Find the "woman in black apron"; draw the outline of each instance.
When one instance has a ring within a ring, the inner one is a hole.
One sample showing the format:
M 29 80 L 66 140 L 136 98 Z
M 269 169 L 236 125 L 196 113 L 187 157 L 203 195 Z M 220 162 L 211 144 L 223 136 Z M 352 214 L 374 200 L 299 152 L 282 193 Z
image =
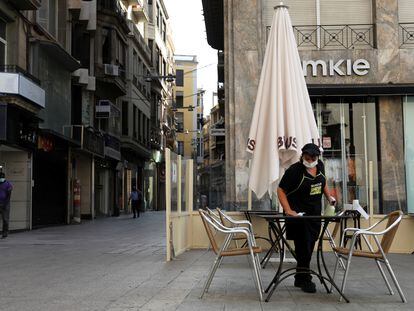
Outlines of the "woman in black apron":
M 311 143 L 305 145 L 302 149 L 302 155 L 300 161 L 290 166 L 286 171 L 279 184 L 279 187 L 277 191 L 279 200 L 286 215 L 300 217 L 297 213 L 304 213 L 304 215 L 321 215 L 322 201 L 323 193 L 331 204 L 335 204 L 335 199 L 330 196 L 326 181 L 323 162 L 319 160 L 320 151 L 317 145 Z M 302 272 L 295 275 L 295 281 L 294 285 L 301 288 L 305 292 L 312 293 L 316 292 L 315 284 L 311 281 L 312 277 L 309 273 L 302 273 L 309 269 L 313 250 L 319 235 L 321 227 L 320 221 L 310 220 L 301 220 L 300 219 L 290 221 L 286 223 L 287 239 L 294 240 L 297 263 L 297 271 Z

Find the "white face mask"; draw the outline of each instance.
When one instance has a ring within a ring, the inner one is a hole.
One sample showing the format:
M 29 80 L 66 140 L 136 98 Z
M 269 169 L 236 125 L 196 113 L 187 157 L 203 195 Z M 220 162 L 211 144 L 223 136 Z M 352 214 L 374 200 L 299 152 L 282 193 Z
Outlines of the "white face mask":
M 318 160 L 315 161 L 310 163 L 305 160 L 303 160 L 303 165 L 307 168 L 313 168 L 317 166 L 318 162 Z
M 0 183 L 1 183 L 5 182 L 5 178 L 0 178 Z

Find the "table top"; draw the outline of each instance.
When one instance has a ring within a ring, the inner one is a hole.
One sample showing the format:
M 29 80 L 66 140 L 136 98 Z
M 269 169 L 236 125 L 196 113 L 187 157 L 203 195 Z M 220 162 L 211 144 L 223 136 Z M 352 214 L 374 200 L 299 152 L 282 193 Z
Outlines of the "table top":
M 274 215 L 281 214 L 282 216 L 282 213 L 278 211 L 274 210 L 240 210 L 240 212 L 245 213 L 247 213 L 253 215 Z
M 289 216 L 285 215 L 278 213 L 280 214 L 266 215 L 257 215 L 259 216 L 267 220 L 267 221 L 278 220 L 298 220 L 302 219 L 307 220 L 339 220 L 343 219 L 352 218 L 352 216 L 350 215 L 335 215 L 331 216 L 321 215 L 314 215 L 294 216 Z

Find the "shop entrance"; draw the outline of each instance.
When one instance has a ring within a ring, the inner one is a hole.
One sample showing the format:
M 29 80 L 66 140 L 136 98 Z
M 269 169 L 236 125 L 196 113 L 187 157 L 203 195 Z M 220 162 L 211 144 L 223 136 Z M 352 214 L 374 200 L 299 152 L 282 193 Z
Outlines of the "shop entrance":
M 376 107 L 374 99 L 350 97 L 348 98 L 318 98 L 314 99 L 312 104 L 320 133 L 322 146 L 324 150 L 323 155 L 327 180 L 333 195 L 341 206 L 345 203 L 352 203 L 353 200 L 358 199 L 363 207 L 368 204 L 369 192 L 368 193 L 369 180 L 369 162 L 373 161 L 374 199 L 374 204 L 378 204 L 377 143 L 376 118 Z

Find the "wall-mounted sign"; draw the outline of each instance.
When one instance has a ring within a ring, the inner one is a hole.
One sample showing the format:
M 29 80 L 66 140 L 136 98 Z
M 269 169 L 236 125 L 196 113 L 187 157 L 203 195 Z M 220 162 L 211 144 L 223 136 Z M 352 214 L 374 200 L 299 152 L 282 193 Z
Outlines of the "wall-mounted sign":
M 324 149 L 328 149 L 332 148 L 332 146 L 331 137 L 323 137 L 322 140 L 322 146 Z
M 308 74 L 309 69 L 313 77 L 320 75 L 325 76 L 336 76 L 334 75 L 343 76 L 349 76 L 353 75 L 362 76 L 368 74 L 370 67 L 370 63 L 365 59 L 358 59 L 354 61 L 350 59 L 341 59 L 337 60 L 330 60 L 326 61 L 322 60 L 302 60 L 302 65 L 303 71 L 305 78 Z

